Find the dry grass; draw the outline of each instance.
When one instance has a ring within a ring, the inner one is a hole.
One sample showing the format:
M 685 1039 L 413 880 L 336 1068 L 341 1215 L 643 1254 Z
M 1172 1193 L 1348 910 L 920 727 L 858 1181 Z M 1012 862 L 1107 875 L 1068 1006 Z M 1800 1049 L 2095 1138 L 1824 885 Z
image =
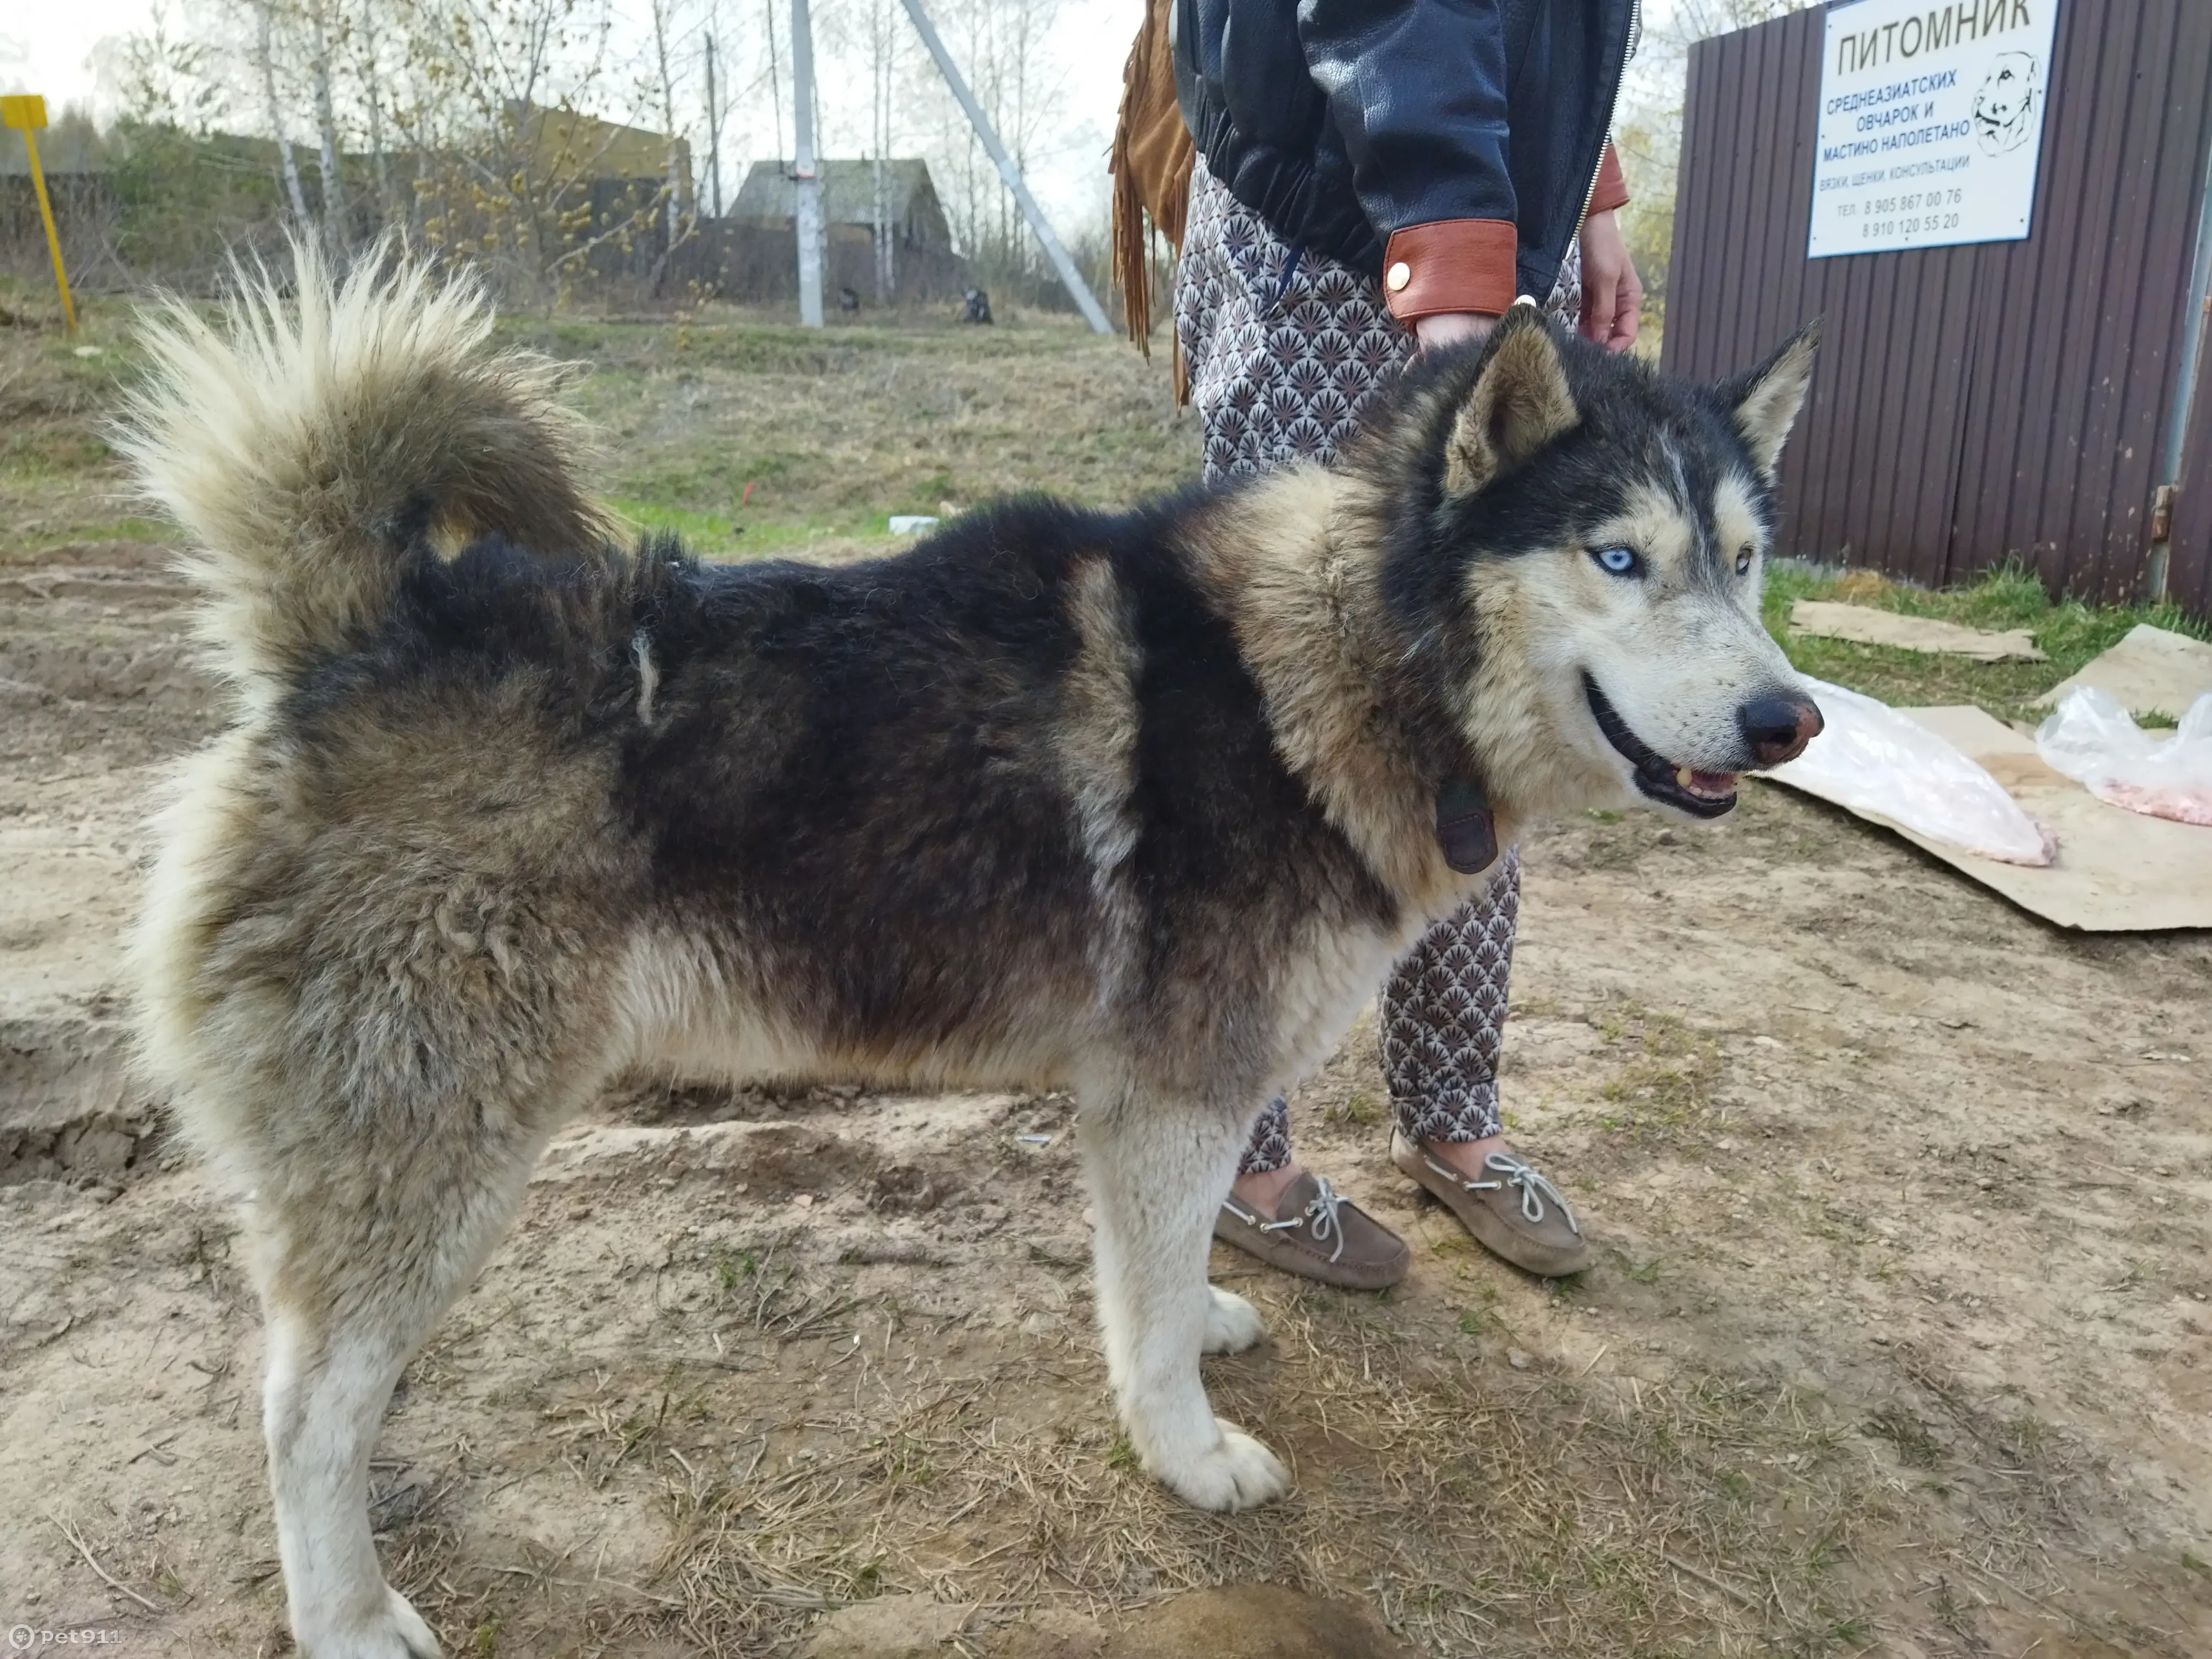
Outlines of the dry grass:
M 1639 1139 L 1670 1135 L 1707 1119 L 1726 1069 L 1718 1038 L 1689 1026 L 1679 1018 L 1624 1003 L 1603 1010 L 1593 1020 L 1604 1041 L 1621 1055 L 1613 1073 L 1599 1089 L 1607 1109 L 1600 1120 L 1607 1130 Z
M 71 540 L 155 534 L 149 523 L 131 516 L 136 505 L 124 497 L 125 477 L 105 441 L 103 421 L 116 404 L 118 374 L 128 373 L 132 360 L 119 311 L 109 306 L 87 313 L 83 328 L 73 337 L 57 326 L 0 325 L 0 559 L 22 549 L 45 547 Z
M 1389 1304 L 1287 1287 L 1267 1300 L 1274 1341 L 1258 1355 L 1208 1365 L 1218 1409 L 1262 1431 L 1297 1468 L 1298 1489 L 1287 1503 L 1235 1518 L 1193 1513 L 1139 1472 L 1113 1429 L 1087 1337 L 1026 1347 L 984 1372 L 841 1383 L 838 1367 L 857 1349 L 891 1353 L 915 1337 L 882 1308 L 869 1309 L 854 1336 L 764 1346 L 821 1364 L 823 1385 L 803 1420 L 732 1454 L 711 1438 L 723 1376 L 681 1390 L 603 1381 L 587 1399 L 544 1413 L 582 1489 L 650 1470 L 673 1540 L 643 1583 L 610 1588 L 586 1563 L 534 1562 L 542 1584 L 592 1592 L 557 1616 L 594 1651 L 617 1652 L 654 1636 L 717 1656 L 784 1653 L 820 1611 L 896 1587 L 1004 1614 L 1053 1601 L 1105 1612 L 1198 1585 L 1263 1580 L 1370 1601 L 1413 1643 L 1434 1653 L 1546 1651 L 1593 1656 L 1852 1652 L 1869 1629 L 1844 1565 L 1863 1531 L 1893 1534 L 1899 1513 L 1866 1443 L 1821 1400 L 1783 1384 L 1685 1376 L 1659 1382 L 1507 1366 L 1491 1331 L 1438 1342 L 1408 1335 Z M 429 1504 L 395 1541 L 394 1581 L 426 1589 L 425 1605 L 447 1629 L 517 1625 L 515 1572 L 455 1586 L 453 1540 Z
M 816 335 L 709 313 L 690 326 L 515 324 L 515 336 L 592 367 L 578 397 L 609 438 L 608 494 L 636 522 L 678 530 L 702 552 L 736 557 L 850 541 L 882 551 L 890 514 L 942 514 L 1000 495 L 1040 490 L 1090 505 L 1119 507 L 1188 480 L 1196 471 L 1196 443 L 1189 416 L 1174 411 L 1162 359 L 1148 363 L 1121 339 L 1100 339 L 1059 320 L 988 330 L 848 325 Z
M 758 1245 L 720 1246 L 713 1255 L 717 1280 L 748 1325 L 776 1339 L 787 1340 L 819 1334 L 848 1315 L 855 1306 L 851 1298 L 824 1289 L 803 1277 L 794 1248 L 797 1234 L 785 1232 Z
M 1032 1261 L 1015 1305 L 1056 1287 L 1069 1320 L 1038 1334 L 905 1308 L 924 1284 L 864 1296 L 856 1270 L 795 1233 L 739 1233 L 672 1257 L 655 1294 L 732 1336 L 709 1364 L 595 1364 L 584 1392 L 536 1401 L 547 1457 L 596 1514 L 649 1511 L 651 1546 L 611 1571 L 596 1539 L 563 1554 L 531 1545 L 491 1568 L 442 1527 L 434 1504 L 393 1540 L 396 1577 L 447 1632 L 479 1632 L 478 1652 L 794 1654 L 823 1610 L 895 1590 L 969 1608 L 965 1652 L 992 1653 L 991 1626 L 1049 1604 L 1112 1617 L 1187 1588 L 1266 1581 L 1369 1604 L 1419 1650 L 1441 1656 L 1844 1656 L 1913 1649 L 1932 1657 L 2016 1652 L 2044 1636 L 2063 1654 L 2187 1656 L 2199 1589 L 2188 1559 L 2146 1558 L 2112 1523 L 2136 1506 L 2126 1478 L 2006 1389 L 1967 1384 L 1936 1347 L 1883 1338 L 1881 1373 L 1818 1387 L 1741 1355 L 1647 1341 L 1668 1303 L 1713 1288 L 1695 1262 L 1607 1259 L 1602 1284 L 1538 1292 L 1461 1246 L 1415 1297 L 1356 1298 L 1252 1273 L 1237 1282 L 1268 1315 L 1273 1340 L 1255 1353 L 1206 1365 L 1216 1408 L 1261 1433 L 1294 1465 L 1298 1487 L 1285 1504 L 1235 1518 L 1192 1513 L 1143 1476 L 1113 1426 L 1079 1279 Z M 1712 1136 L 1674 1133 L 1712 1114 L 1725 1062 L 1715 1037 L 1664 1012 L 1607 997 L 1582 1005 L 1598 1040 L 1591 1125 L 1635 1154 L 1711 1156 Z M 1364 1137 L 1347 1089 L 1329 1125 Z
M 899 317 L 812 333 L 714 307 L 681 325 L 509 317 L 502 335 L 586 368 L 574 396 L 603 431 L 605 467 L 599 481 L 615 506 L 636 526 L 676 530 L 701 554 L 740 557 L 802 549 L 834 555 L 889 549 L 888 514 L 953 511 L 998 495 L 1038 489 L 1095 506 L 1121 506 L 1187 481 L 1197 470 L 1192 417 L 1174 410 L 1164 354 L 1148 363 L 1124 339 L 1096 337 L 1069 320 L 1041 317 L 991 329 L 959 328 Z M 129 301 L 113 298 L 89 308 L 76 337 L 54 326 L 0 325 L 0 552 L 89 539 L 161 537 L 158 527 L 135 515 L 124 472 L 106 443 L 101 422 L 137 369 Z
M 405 1502 L 386 1545 L 392 1573 L 444 1629 L 473 1631 L 476 1650 L 635 1651 L 655 1643 L 718 1656 L 790 1654 L 823 1611 L 898 1589 L 970 1608 L 970 1633 L 1050 1603 L 1109 1616 L 1192 1587 L 1265 1581 L 1367 1602 L 1419 1650 L 1441 1655 L 1816 1656 L 1881 1652 L 1905 1562 L 1916 1626 L 1954 1630 L 1961 1654 L 1982 1652 L 1988 1610 L 2008 1607 L 2056 1616 L 2093 1651 L 2182 1656 L 2172 1631 L 2105 1611 L 2095 1626 L 2051 1601 L 2069 1587 L 2050 1553 L 2096 1502 L 2102 1474 L 2080 1449 L 2033 1419 L 1973 1402 L 1926 1357 L 1904 1356 L 1915 1395 L 1855 1420 L 1824 1395 L 1776 1379 L 1676 1373 L 1660 1382 L 1542 1360 L 1516 1369 L 1494 1317 L 1440 1340 L 1382 1301 L 1261 1285 L 1273 1340 L 1254 1356 L 1208 1364 L 1209 1385 L 1224 1416 L 1261 1429 L 1296 1468 L 1297 1489 L 1284 1504 L 1234 1518 L 1192 1512 L 1143 1475 L 1113 1427 L 1087 1334 L 1018 1346 L 980 1369 L 934 1358 L 915 1376 L 852 1364 L 930 1345 L 895 1309 L 872 1303 L 832 1337 L 757 1338 L 720 1373 L 600 1376 L 587 1397 L 541 1413 L 580 1495 L 617 1488 L 654 1504 L 670 1540 L 650 1571 L 626 1582 L 587 1559 L 534 1550 L 510 1566 L 465 1565 L 461 1541 L 439 1512 L 458 1475 Z M 750 1370 L 818 1367 L 809 1407 L 773 1431 L 732 1446 L 717 1436 Z

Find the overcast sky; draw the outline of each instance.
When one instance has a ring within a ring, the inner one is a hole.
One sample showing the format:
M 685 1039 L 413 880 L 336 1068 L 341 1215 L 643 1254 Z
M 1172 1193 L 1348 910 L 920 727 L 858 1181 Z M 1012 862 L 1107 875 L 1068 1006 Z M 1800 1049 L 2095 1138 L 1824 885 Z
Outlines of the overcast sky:
M 1047 46 L 1049 78 L 1057 83 L 1054 131 L 1035 147 L 1032 184 L 1054 218 L 1081 219 L 1103 213 L 1106 198 L 1105 155 L 1119 99 L 1121 70 L 1142 9 L 1141 0 L 1061 0 Z M 68 105 L 90 105 L 103 121 L 116 112 L 117 88 L 102 82 L 98 64 L 125 36 L 149 28 L 158 0 L 70 0 L 65 5 L 11 0 L 0 6 L 0 92 L 41 93 L 54 114 Z M 857 153 L 866 143 L 868 93 L 865 69 L 849 87 L 839 84 L 837 66 L 826 60 L 818 70 L 827 149 L 833 154 Z M 757 124 L 738 124 L 725 142 L 726 191 L 734 191 L 732 173 L 754 157 L 775 153 L 764 96 Z M 643 31 L 633 24 L 617 30 L 617 50 L 623 54 L 643 46 Z M 740 6 L 752 36 L 761 33 L 757 4 Z M 617 0 L 617 10 L 643 15 L 637 0 Z M 788 23 L 787 0 L 775 0 L 781 21 Z M 781 109 L 787 131 L 791 118 L 787 89 Z M 173 0 L 166 9 L 173 22 L 183 9 Z M 620 118 L 630 112 L 610 108 L 593 112 Z
M 1070 225 L 1103 216 L 1107 197 L 1105 155 L 1119 97 L 1121 69 L 1143 9 L 1143 0 L 1060 0 L 1047 48 L 1048 79 L 1056 83 L 1052 121 L 1032 145 L 1031 182 L 1053 217 Z M 98 65 L 125 36 L 148 27 L 159 0 L 9 0 L 0 7 L 0 92 L 33 91 L 45 94 L 52 109 L 88 102 L 103 121 L 115 112 L 117 88 L 102 84 Z M 827 59 L 817 71 L 824 111 L 824 149 L 830 154 L 858 154 L 866 145 L 868 89 L 865 68 L 855 77 Z M 735 174 L 749 160 L 777 153 L 764 98 L 756 120 L 735 125 L 724 141 L 726 191 L 735 190 Z M 617 27 L 617 53 L 627 56 L 643 46 L 643 0 L 616 0 L 627 24 Z M 761 34 L 757 4 L 738 0 L 725 15 L 743 15 L 753 37 Z M 1672 0 L 1658 0 L 1646 9 L 1656 17 L 1672 10 Z M 835 0 L 817 0 L 817 16 L 833 17 Z M 593 112 L 620 119 L 633 112 L 606 106 Z M 934 74 L 918 57 L 906 73 Z M 167 10 L 173 21 L 183 11 L 179 0 L 171 0 Z M 769 0 L 787 21 L 787 0 Z M 782 110 L 787 128 L 790 117 L 787 94 Z M 745 50 L 757 55 L 756 40 Z
M 69 5 L 39 5 L 28 0 L 0 14 L 0 91 L 43 93 L 52 106 L 89 100 L 95 88 L 90 59 L 94 46 L 104 38 L 122 36 L 145 27 L 152 11 L 152 0 L 72 0 Z

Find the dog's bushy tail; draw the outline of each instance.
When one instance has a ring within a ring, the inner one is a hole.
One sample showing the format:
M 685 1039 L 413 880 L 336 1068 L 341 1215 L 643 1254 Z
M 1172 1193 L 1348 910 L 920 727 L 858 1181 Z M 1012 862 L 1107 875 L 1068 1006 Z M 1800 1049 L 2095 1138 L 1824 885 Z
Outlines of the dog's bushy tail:
M 197 625 L 225 672 L 246 690 L 289 679 L 303 664 L 357 637 L 389 605 L 407 547 L 424 533 L 465 536 L 494 532 L 543 551 L 584 552 L 602 544 L 608 528 L 578 483 L 584 428 L 557 401 L 565 371 L 543 356 L 490 347 L 492 313 L 479 284 L 467 276 L 440 276 L 383 247 L 337 283 L 313 247 L 295 243 L 293 296 L 266 272 L 247 278 L 213 324 L 179 300 L 156 308 L 141 324 L 153 372 L 126 407 L 119 441 L 146 488 L 191 534 L 185 568 L 205 596 Z

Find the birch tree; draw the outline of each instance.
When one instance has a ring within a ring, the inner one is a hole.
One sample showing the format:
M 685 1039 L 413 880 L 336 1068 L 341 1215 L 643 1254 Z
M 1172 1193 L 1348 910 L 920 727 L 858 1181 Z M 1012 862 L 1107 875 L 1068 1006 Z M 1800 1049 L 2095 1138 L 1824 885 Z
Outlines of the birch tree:
M 325 240 L 335 250 L 346 242 L 343 185 L 339 175 L 337 120 L 332 88 L 331 47 L 325 15 L 325 0 L 306 0 L 310 70 L 318 139 L 318 165 L 320 185 L 323 227 Z
M 309 222 L 301 182 L 287 131 L 276 73 L 275 15 L 274 0 L 256 0 L 258 33 L 258 64 L 264 92 L 265 117 L 278 152 L 282 176 L 295 222 L 303 228 Z
M 1664 323 L 1689 48 L 1699 40 L 1772 19 L 1800 9 L 1810 0 L 1679 0 L 1649 24 L 1626 79 L 1616 112 L 1614 137 L 1628 177 L 1632 199 L 1621 214 L 1622 228 L 1646 288 L 1646 309 Z

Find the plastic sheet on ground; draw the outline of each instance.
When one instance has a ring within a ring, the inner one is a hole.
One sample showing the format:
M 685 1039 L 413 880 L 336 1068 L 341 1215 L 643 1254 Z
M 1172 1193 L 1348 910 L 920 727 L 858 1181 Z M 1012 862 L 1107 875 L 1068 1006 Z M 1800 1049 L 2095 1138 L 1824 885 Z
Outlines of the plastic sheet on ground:
M 2051 834 L 2022 808 L 1990 773 L 1945 738 L 1880 701 L 1822 681 L 1806 681 L 1825 718 L 1825 729 L 1796 760 L 1772 770 L 1770 776 L 1864 815 L 1875 816 L 1926 837 L 1994 860 L 2035 867 L 2051 864 L 2057 849 Z
M 2193 701 L 2172 734 L 2148 731 L 2138 726 L 2118 697 L 2087 684 L 2070 690 L 2035 733 L 2036 748 L 2045 762 L 2103 800 L 2137 813 L 2212 828 L 2212 691 Z
M 2043 761 L 2029 736 L 1970 706 L 1900 708 L 1896 712 L 1942 738 L 1986 769 L 2035 821 L 2051 829 L 2060 848 L 2054 862 L 2035 867 L 1998 861 L 1921 834 L 1881 812 L 1838 800 L 1857 816 L 1898 835 L 1978 884 L 2053 925 L 2097 933 L 2212 927 L 2212 830 L 2124 811 L 2101 800 Z M 1826 797 L 1827 781 L 1818 773 L 1795 787 Z

